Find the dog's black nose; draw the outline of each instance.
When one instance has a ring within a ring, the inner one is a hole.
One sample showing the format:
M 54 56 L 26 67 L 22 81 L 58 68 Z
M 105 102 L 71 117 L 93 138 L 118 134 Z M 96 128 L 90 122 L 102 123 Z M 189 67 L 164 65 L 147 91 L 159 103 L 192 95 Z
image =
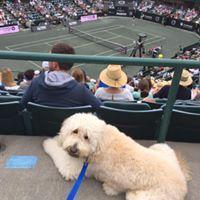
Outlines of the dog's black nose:
M 74 145 L 70 147 L 70 151 L 72 154 L 76 154 L 78 152 L 77 145 L 78 144 L 74 144 Z

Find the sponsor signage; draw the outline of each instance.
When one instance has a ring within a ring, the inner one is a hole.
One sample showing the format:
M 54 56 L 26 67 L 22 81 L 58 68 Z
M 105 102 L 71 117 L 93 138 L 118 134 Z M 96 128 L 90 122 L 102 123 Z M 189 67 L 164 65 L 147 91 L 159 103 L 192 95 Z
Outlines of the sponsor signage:
M 41 22 L 42 23 L 40 23 L 37 25 L 31 25 L 31 31 L 33 32 L 37 32 L 46 30 L 50 29 L 50 28 L 49 24 Z
M 179 28 L 184 29 L 191 31 L 195 30 L 195 27 L 193 22 L 187 22 L 182 20 L 174 19 L 170 19 L 169 21 L 169 25 Z
M 176 26 L 177 23 L 175 19 L 172 19 L 170 24 L 173 26 Z
M 116 12 L 116 15 L 121 16 L 127 16 L 127 13 L 121 12 Z
M 76 22 L 78 21 L 71 21 L 73 22 L 69 22 L 70 27 L 71 26 L 79 24 Z
M 163 18 L 159 15 L 155 15 L 157 14 L 143 12 L 139 13 L 138 12 L 136 13 L 137 15 L 138 16 L 143 19 L 155 22 L 160 23 L 161 23 L 162 19 Z
M 123 5 L 125 5 L 127 3 L 123 0 L 119 0 L 118 3 L 118 4 Z
M 17 25 L 10 25 L 12 26 L 8 26 L 0 27 L 0 35 L 14 33 L 19 32 L 19 26 Z
M 142 12 L 137 10 L 135 13 L 135 17 L 151 21 L 158 23 L 165 23 L 165 25 L 169 25 L 175 27 L 188 30 L 191 31 L 196 31 L 198 34 L 200 30 L 198 28 L 200 27 L 194 24 L 196 23 L 192 22 L 189 22 L 181 20 L 170 18 L 166 18 L 166 16 L 163 16 L 152 13 Z
M 47 26 L 45 25 L 41 26 L 37 26 L 37 31 L 40 31 L 48 29 L 47 28 Z
M 128 16 L 129 14 L 129 12 L 128 7 L 124 6 L 117 6 L 116 9 L 116 15 L 121 16 Z
M 144 14 L 143 17 L 144 19 L 151 20 L 153 19 L 153 17 L 149 15 Z
M 116 14 L 116 10 L 114 9 L 108 9 L 108 14 L 111 15 L 115 15 Z
M 81 16 L 80 20 L 81 22 L 92 21 L 97 20 L 97 14 L 95 14 L 93 15 Z

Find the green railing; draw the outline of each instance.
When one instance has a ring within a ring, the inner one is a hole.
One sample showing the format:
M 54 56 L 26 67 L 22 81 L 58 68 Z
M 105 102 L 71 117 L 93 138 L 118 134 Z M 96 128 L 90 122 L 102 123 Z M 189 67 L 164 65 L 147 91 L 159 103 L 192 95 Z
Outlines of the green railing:
M 23 60 L 42 61 L 47 60 L 51 61 L 70 62 L 80 63 L 109 64 L 118 64 L 138 66 L 154 66 L 171 67 L 175 67 L 174 75 L 168 96 L 168 100 L 166 106 L 164 110 L 164 114 L 161 121 L 160 130 L 158 140 L 158 142 L 165 142 L 167 132 L 171 116 L 173 106 L 175 101 L 181 75 L 183 68 L 200 68 L 200 61 L 186 60 L 163 59 L 140 58 L 120 57 L 102 56 L 70 55 L 56 54 L 42 53 L 24 52 L 4 51 L 0 51 L 0 59 L 6 59 Z

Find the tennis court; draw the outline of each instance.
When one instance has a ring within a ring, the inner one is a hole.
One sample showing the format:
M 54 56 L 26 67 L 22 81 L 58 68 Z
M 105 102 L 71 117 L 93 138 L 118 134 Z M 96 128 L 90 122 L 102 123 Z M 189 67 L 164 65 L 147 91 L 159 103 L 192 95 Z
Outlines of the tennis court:
M 67 28 L 62 26 L 58 26 L 47 31 L 33 33 L 29 31 L 24 31 L 13 35 L 1 36 L 0 50 L 18 51 L 43 52 L 47 52 L 51 49 L 52 45 L 58 42 L 64 42 L 72 45 L 75 49 L 77 54 L 113 56 L 129 56 L 132 50 L 133 41 L 138 39 L 138 33 L 147 33 L 147 38 L 145 44 L 145 49 L 159 45 L 163 46 L 165 57 L 172 57 L 179 49 L 180 44 L 184 47 L 200 40 L 194 33 L 170 27 L 165 27 L 161 25 L 138 19 L 133 20 L 132 18 L 120 17 L 105 17 L 93 22 L 89 22 L 76 26 L 75 28 L 90 35 L 108 42 L 117 43 L 121 46 L 125 46 L 129 49 L 126 55 L 120 53 L 120 52 L 113 49 L 99 44 L 95 41 L 90 41 L 79 36 L 77 34 L 69 33 Z M 23 71 L 30 68 L 37 69 L 41 69 L 41 62 L 5 60 L 1 60 L 0 64 L 0 68 L 5 67 L 10 67 L 14 72 Z M 76 64 L 82 66 L 90 77 L 97 78 L 99 73 L 106 65 L 87 64 L 81 63 L 83 64 Z M 134 75 L 139 69 L 131 66 L 127 66 L 125 70 L 129 74 Z

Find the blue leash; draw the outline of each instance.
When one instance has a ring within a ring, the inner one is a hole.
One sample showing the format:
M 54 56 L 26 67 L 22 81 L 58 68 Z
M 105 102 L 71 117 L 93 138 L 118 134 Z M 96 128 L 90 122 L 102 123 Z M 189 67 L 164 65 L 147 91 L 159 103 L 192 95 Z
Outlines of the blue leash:
M 73 200 L 75 197 L 76 193 L 77 193 L 80 186 L 82 182 L 86 171 L 88 166 L 88 162 L 84 162 L 82 169 L 78 177 L 78 178 L 74 184 L 73 187 L 70 192 L 67 198 L 65 199 L 68 200 Z

